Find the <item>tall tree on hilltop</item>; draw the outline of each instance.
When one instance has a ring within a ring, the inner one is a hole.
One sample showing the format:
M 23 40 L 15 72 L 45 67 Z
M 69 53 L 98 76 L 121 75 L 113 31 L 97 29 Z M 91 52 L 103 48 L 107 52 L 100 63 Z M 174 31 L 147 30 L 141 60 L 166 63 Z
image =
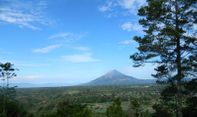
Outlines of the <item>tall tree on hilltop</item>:
M 9 109 L 6 108 L 9 107 L 9 100 L 12 100 L 15 95 L 15 91 L 14 87 L 10 87 L 9 84 L 9 80 L 12 78 L 16 77 L 16 73 L 14 72 L 18 69 L 15 69 L 11 63 L 7 62 L 8 63 L 0 63 L 0 77 L 3 83 L 3 85 L 1 89 L 0 96 L 1 100 L 0 101 L 2 108 L 0 110 L 1 113 L 0 116 L 5 116 L 9 114 L 7 114 L 9 110 Z
M 9 80 L 12 78 L 16 77 L 16 74 L 15 71 L 18 70 L 13 67 L 13 64 L 12 64 L 8 62 L 4 64 L 2 63 L 0 63 L 0 74 L 1 72 L 0 77 L 2 78 L 3 82 L 6 81 L 6 86 L 4 86 L 8 88 L 9 86 Z
M 147 5 L 140 8 L 137 14 L 142 17 L 138 22 L 143 26 L 145 34 L 142 38 L 137 36 L 133 39 L 139 43 L 138 52 L 129 57 L 135 62 L 135 67 L 139 67 L 145 63 L 156 63 L 157 67 L 155 68 L 156 74 L 152 75 L 160 81 L 170 84 L 168 88 L 172 88 L 173 90 L 172 94 L 175 98 L 176 104 L 175 102 L 176 109 L 175 107 L 177 117 L 182 117 L 182 110 L 183 96 L 182 92 L 184 88 L 183 85 L 183 80 L 188 77 L 193 78 L 197 78 L 197 18 L 197 0 L 147 0 Z
M 15 65 L 9 62 L 5 62 L 7 63 L 0 63 L 0 78 L 2 81 L 4 86 L 0 87 L 0 117 L 30 117 L 31 115 L 32 114 L 28 114 L 24 107 L 15 99 L 16 94 L 15 87 L 11 87 L 9 81 L 11 79 L 15 77 L 16 77 L 16 73 L 14 73 L 18 70 L 13 66 Z

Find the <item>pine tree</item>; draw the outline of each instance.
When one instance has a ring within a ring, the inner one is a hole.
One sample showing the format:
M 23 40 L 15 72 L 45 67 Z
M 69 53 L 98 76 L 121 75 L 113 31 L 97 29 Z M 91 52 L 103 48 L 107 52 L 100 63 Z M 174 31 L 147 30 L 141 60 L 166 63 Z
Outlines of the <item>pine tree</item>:
M 185 78 L 193 78 L 193 79 L 197 77 L 197 38 L 197 0 L 147 0 L 147 5 L 140 8 L 137 15 L 141 16 L 139 23 L 143 26 L 145 35 L 142 37 L 137 36 L 133 39 L 139 43 L 138 52 L 129 57 L 135 62 L 134 66 L 137 67 L 141 66 L 146 63 L 154 63 L 157 65 L 155 69 L 156 73 L 152 75 L 157 78 L 160 83 L 167 83 L 169 89 L 173 89 L 173 92 L 171 94 L 171 90 L 166 90 L 162 93 L 167 96 L 169 92 L 171 96 L 174 96 L 176 102 L 175 107 L 176 117 L 182 117 L 182 113 L 183 95 L 182 93 L 184 88 L 183 82 Z
M 13 68 L 13 64 L 12 64 L 8 62 L 4 64 L 2 63 L 0 63 L 0 72 L 1 72 L 0 76 L 4 82 L 5 80 L 6 82 L 6 86 L 4 86 L 8 88 L 9 86 L 9 80 L 12 78 L 16 77 L 16 73 L 13 73 L 18 69 Z
M 16 73 L 14 72 L 18 69 L 14 68 L 14 65 L 8 62 L 6 63 L 0 63 L 0 77 L 3 83 L 2 87 L 0 87 L 0 117 L 11 117 L 15 116 L 16 117 L 20 117 L 18 116 L 22 117 L 22 114 L 24 117 L 24 110 L 19 106 L 21 106 L 15 99 L 15 93 L 16 95 L 15 87 L 10 87 L 9 84 L 9 80 L 12 78 L 16 77 Z

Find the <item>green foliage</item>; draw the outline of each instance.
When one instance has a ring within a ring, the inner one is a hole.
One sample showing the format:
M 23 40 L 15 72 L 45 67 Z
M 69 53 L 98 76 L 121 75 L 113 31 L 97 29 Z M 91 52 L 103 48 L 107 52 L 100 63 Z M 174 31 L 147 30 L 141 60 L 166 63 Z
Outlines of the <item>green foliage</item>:
M 162 103 L 158 104 L 155 104 L 153 107 L 153 108 L 155 111 L 155 113 L 153 113 L 152 117 L 174 117 L 174 115 L 173 112 L 174 114 L 173 110 L 169 109 L 168 106 L 165 105 L 165 103 L 160 104 Z
M 0 117 L 28 117 L 30 116 L 20 103 L 18 101 L 14 100 L 11 98 L 5 97 L 2 95 L 0 95 Z
M 128 109 L 127 113 L 128 117 L 151 117 L 151 113 L 150 112 L 149 113 L 150 109 L 145 108 L 145 103 L 142 101 L 146 101 L 145 100 L 138 97 L 139 98 L 135 97 L 131 97 L 130 100 L 129 108 Z
M 112 106 L 111 104 L 107 109 L 106 113 L 107 117 L 123 117 L 123 111 L 121 106 L 121 102 L 119 98 L 117 99 L 115 99 L 113 103 L 112 102 Z
M 92 111 L 92 117 L 106 117 L 106 112 L 107 108 L 111 105 L 114 100 L 115 97 L 119 97 L 121 101 L 121 105 L 123 112 L 123 116 L 125 117 L 129 117 L 126 115 L 128 115 L 127 111 L 130 103 L 129 99 L 134 99 L 130 97 L 134 97 L 136 98 L 140 105 L 139 109 L 141 114 L 141 117 L 150 117 L 149 115 L 153 112 L 152 105 L 157 101 L 159 97 L 159 93 L 158 93 L 162 88 L 161 86 L 149 85 L 129 85 L 127 86 L 111 86 L 89 87 L 64 87 L 42 88 L 26 88 L 28 89 L 18 88 L 16 90 L 16 100 L 20 101 L 20 102 L 27 111 L 28 109 L 28 113 L 32 113 L 35 117 L 56 117 L 57 115 L 57 110 L 59 107 L 59 103 L 68 102 L 68 104 L 73 105 L 87 105 L 86 109 L 87 108 Z M 133 107 L 132 107 L 134 111 L 135 111 Z
M 62 101 L 64 102 L 60 102 L 57 108 L 57 116 L 60 117 L 91 117 L 91 112 L 87 107 L 86 105 L 79 104 L 68 102 L 70 101 Z
M 187 83 L 185 87 L 186 87 L 187 93 L 189 93 L 190 96 L 187 98 L 186 102 L 186 106 L 183 110 L 183 116 L 186 117 L 195 117 L 197 114 L 197 79 L 193 79 Z
M 197 69 L 197 38 L 196 36 L 197 30 L 194 25 L 197 25 L 197 6 L 196 8 L 197 0 L 147 0 L 147 5 L 140 8 L 138 14 L 142 18 L 138 21 L 144 28 L 145 35 L 142 37 L 134 37 L 134 40 L 139 43 L 138 52 L 130 56 L 134 62 L 136 67 L 142 66 L 145 63 L 156 63 L 156 69 L 155 67 L 156 74 L 153 74 L 154 77 L 158 79 L 158 83 L 163 83 L 168 84 L 166 88 L 161 95 L 161 99 L 164 99 L 165 103 L 170 103 L 168 102 L 174 101 L 174 107 L 177 117 L 182 117 L 182 111 L 185 94 L 183 93 L 185 88 L 184 85 L 184 79 L 189 77 L 190 78 L 196 79 Z
M 132 108 L 133 106 L 134 111 L 134 115 L 135 117 L 139 117 L 141 115 L 140 108 L 140 103 L 138 99 L 136 98 L 131 98 L 130 104 Z

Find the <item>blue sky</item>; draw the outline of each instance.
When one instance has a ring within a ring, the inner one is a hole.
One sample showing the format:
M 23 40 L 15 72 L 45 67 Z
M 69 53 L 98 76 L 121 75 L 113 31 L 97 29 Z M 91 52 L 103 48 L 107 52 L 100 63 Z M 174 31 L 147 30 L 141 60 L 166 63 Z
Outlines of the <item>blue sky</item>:
M 145 4 L 145 0 L 27 0 L 0 0 L 0 32 L 1 36 L 0 41 L 0 61 L 2 62 L 11 61 L 19 70 L 17 73 L 18 75 L 14 82 L 37 83 L 59 83 L 76 84 L 89 81 L 113 69 L 116 69 L 126 74 L 139 78 L 151 78 L 150 74 L 153 73 L 152 65 L 147 65 L 142 68 L 132 68 L 132 62 L 129 58 L 129 56 L 136 51 L 137 44 L 131 38 L 136 35 L 143 35 L 142 29 L 138 24 L 137 10 L 140 6 Z

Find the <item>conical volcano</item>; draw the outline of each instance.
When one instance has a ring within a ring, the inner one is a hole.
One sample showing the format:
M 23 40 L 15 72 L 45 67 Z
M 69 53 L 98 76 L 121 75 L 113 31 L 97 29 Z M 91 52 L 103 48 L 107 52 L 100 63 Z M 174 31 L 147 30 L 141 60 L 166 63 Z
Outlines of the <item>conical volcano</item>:
M 97 78 L 86 84 L 87 85 L 122 85 L 137 84 L 143 84 L 154 83 L 154 81 L 153 80 L 139 79 L 135 78 L 131 76 L 126 75 L 116 70 L 113 70 Z

